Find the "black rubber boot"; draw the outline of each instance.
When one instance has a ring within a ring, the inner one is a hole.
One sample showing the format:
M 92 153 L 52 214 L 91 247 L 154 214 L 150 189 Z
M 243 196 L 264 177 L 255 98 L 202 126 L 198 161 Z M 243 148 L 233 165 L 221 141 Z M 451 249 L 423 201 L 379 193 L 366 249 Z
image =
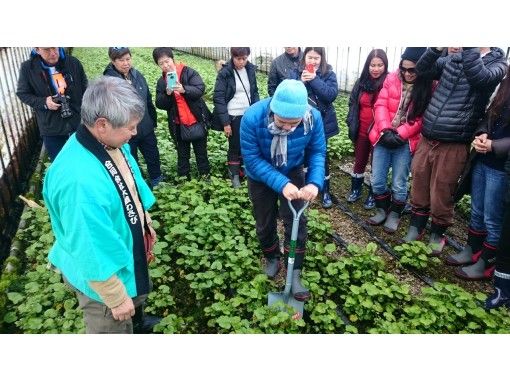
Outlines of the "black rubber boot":
M 355 202 L 361 198 L 362 194 L 362 187 L 364 179 L 363 177 L 357 177 L 351 176 L 351 190 L 347 198 L 347 201 L 351 203 Z
M 232 185 L 233 188 L 237 188 L 241 187 L 240 178 L 240 165 L 238 164 L 228 164 L 228 170 Z
M 494 271 L 494 293 L 487 298 L 485 302 L 485 309 L 489 310 L 492 309 L 498 308 L 503 306 L 510 307 L 510 274 Z
M 481 253 L 483 243 L 487 235 L 487 231 L 477 231 L 469 227 L 467 242 L 462 251 L 458 253 L 447 256 L 446 260 L 446 264 L 455 266 L 475 263 L 478 259 Z
M 294 298 L 299 301 L 304 301 L 308 300 L 311 296 L 309 290 L 304 287 L 301 283 L 300 274 L 301 276 L 301 269 L 294 269 L 292 275 L 292 287 L 291 287 Z
M 384 223 L 386 219 L 391 202 L 390 197 L 390 193 L 388 192 L 383 194 L 374 196 L 375 200 L 376 210 L 376 214 L 368 219 L 367 222 L 371 225 L 380 225 Z
M 496 247 L 484 242 L 482 250 L 478 260 L 473 264 L 459 268 L 455 269 L 455 274 L 459 277 L 466 280 L 481 280 L 488 279 L 492 278 L 494 271 L 495 267 L 496 253 Z
M 432 249 L 432 256 L 438 256 L 441 254 L 444 247 L 446 243 L 446 238 L 444 235 L 448 226 L 444 225 L 440 225 L 432 222 L 431 227 L 431 233 L 429 243 Z
M 333 205 L 330 192 L 330 181 L 329 176 L 324 180 L 324 184 L 322 194 L 321 192 L 322 207 L 326 209 L 331 208 Z
M 149 334 L 153 333 L 153 327 L 160 322 L 162 318 L 146 314 L 143 309 L 143 306 L 138 306 L 140 307 L 135 308 L 135 314 L 132 319 L 133 325 L 133 334 Z
M 369 210 L 375 208 L 375 201 L 373 193 L 372 188 L 373 187 L 369 186 L 368 194 L 363 206 L 365 208 L 363 209 Z
M 425 229 L 430 213 L 430 209 L 413 209 L 412 212 L 410 224 L 408 231 L 403 241 L 409 242 L 419 240 L 421 240 L 425 231 Z

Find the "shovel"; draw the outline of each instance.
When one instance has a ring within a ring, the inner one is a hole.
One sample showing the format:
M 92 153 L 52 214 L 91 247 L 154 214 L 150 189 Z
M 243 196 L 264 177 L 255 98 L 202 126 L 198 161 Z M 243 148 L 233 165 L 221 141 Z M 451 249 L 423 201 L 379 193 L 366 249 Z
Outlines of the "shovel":
M 288 257 L 287 273 L 285 287 L 283 292 L 270 292 L 268 295 L 268 305 L 270 306 L 277 302 L 281 301 L 286 304 L 292 307 L 296 312 L 295 316 L 303 316 L 304 301 L 297 301 L 291 294 L 292 280 L 292 276 L 295 258 L 295 254 L 299 227 L 299 221 L 302 214 L 309 204 L 307 200 L 301 209 L 297 213 L 290 200 L 288 200 L 289 207 L 293 214 L 293 221 L 291 233 L 291 238 Z

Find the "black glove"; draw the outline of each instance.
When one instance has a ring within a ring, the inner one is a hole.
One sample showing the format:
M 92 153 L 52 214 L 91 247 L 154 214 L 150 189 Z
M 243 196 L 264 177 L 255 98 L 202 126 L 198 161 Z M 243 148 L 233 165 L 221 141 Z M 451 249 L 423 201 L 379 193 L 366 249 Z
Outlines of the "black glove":
M 400 137 L 395 129 L 388 129 L 383 131 L 383 133 L 380 138 L 378 143 L 382 145 L 382 146 L 386 148 L 391 149 L 397 148 L 405 144 L 406 144 L 406 140 L 405 140 Z

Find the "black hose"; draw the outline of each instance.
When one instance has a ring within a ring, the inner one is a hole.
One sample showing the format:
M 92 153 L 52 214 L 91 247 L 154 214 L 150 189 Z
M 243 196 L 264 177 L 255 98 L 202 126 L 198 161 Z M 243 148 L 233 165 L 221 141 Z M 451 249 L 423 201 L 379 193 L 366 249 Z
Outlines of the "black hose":
M 365 230 L 377 244 L 378 244 L 388 253 L 396 259 L 399 260 L 400 256 L 386 241 L 381 238 L 375 233 L 374 229 L 358 216 L 350 210 L 347 206 L 337 199 L 337 205 L 339 209 L 351 218 L 354 222 Z M 403 265 L 404 268 L 409 271 L 412 275 L 420 280 L 429 286 L 434 286 L 434 280 L 427 276 L 417 271 L 413 268 L 407 265 Z
M 446 244 L 450 246 L 455 250 L 459 252 L 463 250 L 463 245 L 457 241 L 452 237 L 445 234 L 446 240 Z M 350 176 L 350 173 L 349 173 L 343 169 L 339 168 L 342 173 Z M 426 231 L 430 232 L 430 225 L 429 223 L 426 227 Z M 363 185 L 368 188 L 369 186 L 367 183 L 363 182 Z M 403 216 L 407 214 L 405 213 L 404 212 Z

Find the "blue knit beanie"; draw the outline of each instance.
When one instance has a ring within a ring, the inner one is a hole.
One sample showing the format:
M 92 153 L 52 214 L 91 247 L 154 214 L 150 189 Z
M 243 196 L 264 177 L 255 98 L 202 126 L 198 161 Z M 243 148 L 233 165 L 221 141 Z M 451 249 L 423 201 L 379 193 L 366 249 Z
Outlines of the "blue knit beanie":
M 305 86 L 301 81 L 289 79 L 285 79 L 279 84 L 270 103 L 270 108 L 273 113 L 282 118 L 287 119 L 295 119 L 303 117 L 308 107 L 308 94 Z

